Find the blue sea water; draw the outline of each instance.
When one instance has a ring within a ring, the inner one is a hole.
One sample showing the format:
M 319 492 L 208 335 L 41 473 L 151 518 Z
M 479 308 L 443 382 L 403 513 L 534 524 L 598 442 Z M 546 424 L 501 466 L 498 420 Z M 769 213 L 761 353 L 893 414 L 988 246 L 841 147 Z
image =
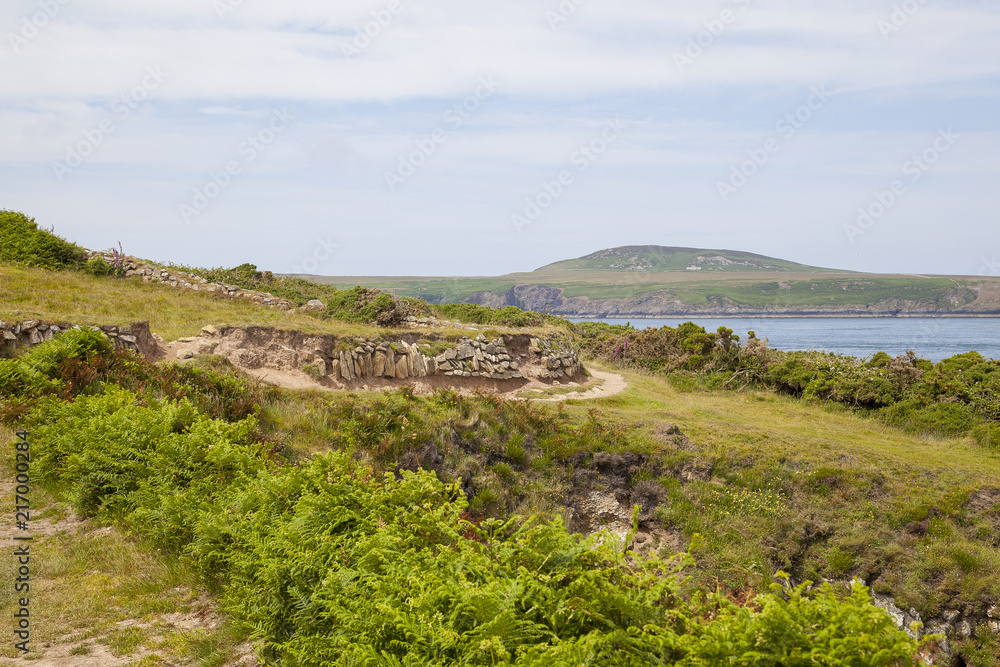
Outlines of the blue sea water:
M 712 333 L 722 326 L 732 329 L 745 341 L 747 331 L 753 330 L 760 339 L 767 338 L 771 347 L 783 350 L 821 350 L 865 358 L 881 350 L 895 357 L 912 349 L 919 357 L 935 361 L 974 350 L 988 358 L 1000 359 L 1000 318 L 729 318 L 721 319 L 692 317 L 667 319 L 597 319 L 614 325 L 630 323 L 633 328 L 675 326 L 686 321 L 693 321 Z M 573 318 L 574 322 L 595 321 Z

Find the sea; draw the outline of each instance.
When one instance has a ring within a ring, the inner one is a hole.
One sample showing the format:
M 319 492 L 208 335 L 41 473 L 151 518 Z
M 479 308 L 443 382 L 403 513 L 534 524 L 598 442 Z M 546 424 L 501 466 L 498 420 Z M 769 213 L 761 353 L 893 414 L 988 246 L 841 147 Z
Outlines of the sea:
M 912 350 L 920 357 L 936 362 L 958 354 L 975 351 L 987 358 L 1000 359 L 1000 318 L 719 318 L 681 318 L 665 319 L 570 319 L 575 322 L 600 321 L 612 324 L 630 324 L 635 328 L 675 326 L 690 320 L 712 333 L 722 326 L 732 329 L 744 341 L 748 331 L 754 331 L 758 338 L 769 340 L 770 347 L 786 351 L 803 350 L 825 351 L 866 358 L 882 350 L 894 357 Z

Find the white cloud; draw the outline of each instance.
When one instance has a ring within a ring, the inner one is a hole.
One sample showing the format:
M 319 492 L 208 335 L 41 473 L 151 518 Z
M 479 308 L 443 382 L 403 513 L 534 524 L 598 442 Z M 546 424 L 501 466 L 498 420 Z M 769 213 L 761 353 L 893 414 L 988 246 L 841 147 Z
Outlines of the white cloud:
M 953 125 L 968 137 L 894 214 L 906 223 L 882 225 L 873 239 L 889 239 L 894 229 L 922 230 L 936 239 L 950 207 L 963 215 L 949 223 L 959 242 L 997 248 L 992 184 L 1000 167 L 996 101 L 1000 76 L 1000 13 L 980 2 L 929 3 L 886 38 L 878 26 L 892 15 L 892 3 L 753 0 L 745 11 L 734 1 L 589 0 L 553 30 L 546 16 L 558 0 L 400 1 L 401 10 L 350 63 L 341 51 L 389 2 L 222 0 L 235 8 L 220 17 L 212 0 L 145 3 L 106 0 L 70 1 L 14 53 L 9 41 L 40 8 L 35 0 L 10 0 L 0 9 L 0 207 L 18 206 L 81 239 L 124 233 L 138 251 L 195 263 L 237 263 L 245 258 L 282 270 L 311 248 L 316 235 L 333 233 L 345 239 L 340 264 L 327 270 L 354 274 L 437 271 L 486 273 L 508 271 L 515 255 L 522 269 L 625 241 L 695 245 L 722 234 L 730 246 L 759 251 L 762 232 L 779 248 L 816 247 L 839 258 L 840 224 L 939 127 Z M 629 127 L 620 140 L 528 235 L 514 235 L 507 218 L 609 118 L 622 117 Z M 718 200 L 714 185 L 819 83 L 839 93 L 727 206 Z M 299 117 L 191 227 L 178 226 L 177 206 L 237 152 L 241 142 L 264 126 L 273 107 L 295 105 Z M 448 129 L 446 142 L 397 194 L 387 191 L 382 174 L 438 126 Z M 51 166 L 110 116 L 116 129 L 62 185 Z M 441 114 L 473 92 L 481 76 L 493 76 L 504 85 L 459 129 L 448 128 Z M 682 72 L 673 59 L 727 7 L 736 19 Z M 111 103 L 141 84 L 150 67 L 161 67 L 167 77 L 123 119 L 114 115 Z M 911 232 L 904 239 L 913 270 L 948 270 L 940 253 Z M 487 257 L 455 256 L 433 238 L 456 234 L 482 240 L 496 250 Z M 388 244 L 378 253 L 352 252 L 374 229 L 409 242 Z M 900 249 L 886 242 L 881 259 L 899 264 Z M 818 257 L 792 259 L 832 265 Z

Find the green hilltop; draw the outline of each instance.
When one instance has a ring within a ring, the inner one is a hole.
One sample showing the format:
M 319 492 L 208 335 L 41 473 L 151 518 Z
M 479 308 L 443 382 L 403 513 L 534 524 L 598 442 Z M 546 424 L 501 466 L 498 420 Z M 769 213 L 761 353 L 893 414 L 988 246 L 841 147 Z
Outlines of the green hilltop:
M 804 316 L 988 316 L 1000 314 L 1000 279 L 980 276 L 935 276 L 865 273 L 817 267 L 749 252 L 650 245 L 608 248 L 578 258 L 554 262 L 532 271 L 492 277 L 313 276 L 309 279 L 343 288 L 361 285 L 386 291 L 402 297 L 416 297 L 435 304 L 472 303 L 496 307 L 515 306 L 524 310 L 573 317 Z
M 660 246 L 656 245 L 625 246 L 601 250 L 579 258 L 557 262 L 540 268 L 539 272 L 562 271 L 604 271 L 619 272 L 624 271 L 649 272 L 692 271 L 736 272 L 830 272 L 834 270 L 810 266 L 757 254 L 739 251 Z

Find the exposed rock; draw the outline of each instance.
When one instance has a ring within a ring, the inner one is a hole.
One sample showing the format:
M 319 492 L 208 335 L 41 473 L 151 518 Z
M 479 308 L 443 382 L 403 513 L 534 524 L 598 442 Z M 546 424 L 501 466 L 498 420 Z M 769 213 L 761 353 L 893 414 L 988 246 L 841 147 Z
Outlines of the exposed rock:
M 921 622 L 920 616 L 916 612 L 908 613 L 897 607 L 890 597 L 872 593 L 872 599 L 875 606 L 885 611 L 894 621 L 897 626 L 915 639 L 919 639 L 919 632 L 914 630 L 910 625 Z

